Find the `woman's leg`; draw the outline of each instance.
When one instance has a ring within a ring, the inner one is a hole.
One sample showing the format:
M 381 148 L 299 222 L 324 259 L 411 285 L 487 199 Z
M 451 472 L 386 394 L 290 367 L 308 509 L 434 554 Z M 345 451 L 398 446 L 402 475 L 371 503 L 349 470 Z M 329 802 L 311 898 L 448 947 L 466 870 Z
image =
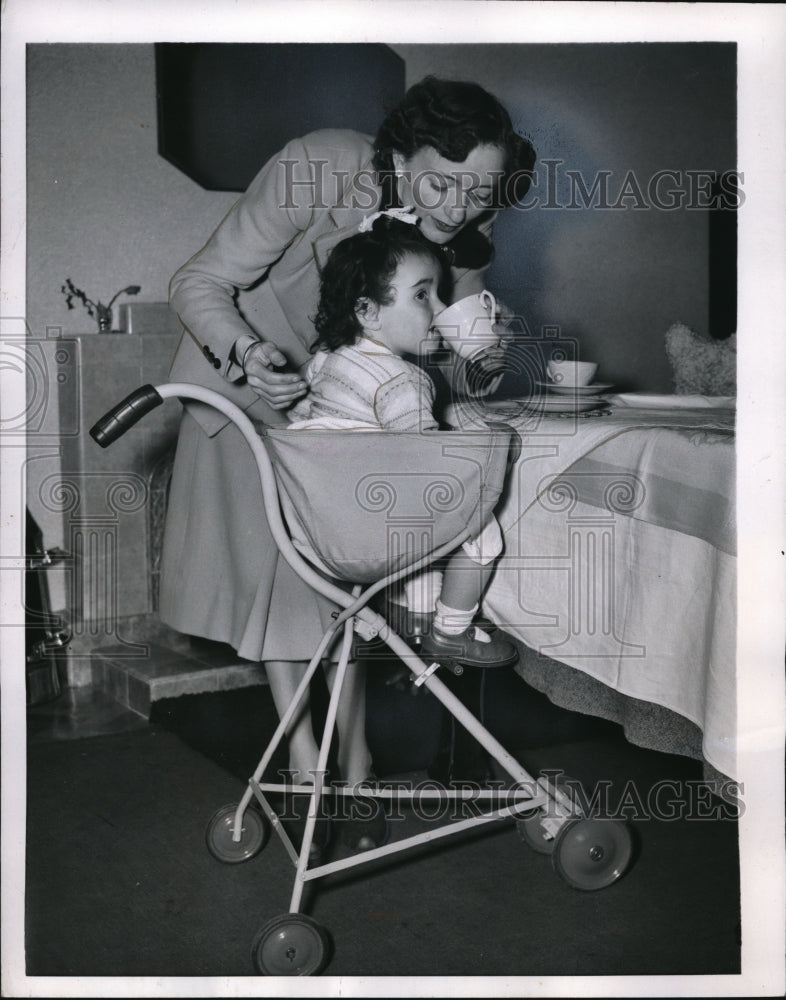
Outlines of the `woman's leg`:
M 313 732 L 307 691 L 299 709 L 291 722 L 287 732 L 290 771 L 296 772 L 292 775 L 293 783 L 313 782 L 312 771 L 317 768 L 318 748 Z M 272 696 L 280 719 L 290 705 L 297 689 L 306 672 L 307 663 L 296 661 L 265 661 L 265 668 Z
M 339 744 L 338 761 L 342 779 L 351 785 L 366 780 L 371 772 L 371 755 L 365 739 L 365 668 L 351 661 L 347 667 L 342 693 L 338 708 L 337 723 Z M 287 734 L 289 753 L 289 769 L 295 773 L 292 780 L 296 783 L 313 780 L 312 772 L 317 768 L 319 746 L 314 734 L 307 692 L 301 706 L 290 724 Z M 307 669 L 307 663 L 287 661 L 266 661 L 265 666 L 273 700 L 280 718 L 287 710 Z M 329 690 L 333 688 L 337 664 L 331 662 L 325 672 Z
M 366 780 L 370 777 L 372 770 L 372 760 L 365 734 L 366 706 L 365 702 L 366 684 L 365 665 L 350 660 L 347 666 L 337 716 L 337 726 L 339 743 L 338 752 L 338 764 L 341 778 L 351 786 Z M 325 671 L 328 687 L 332 692 L 338 664 L 330 662 Z

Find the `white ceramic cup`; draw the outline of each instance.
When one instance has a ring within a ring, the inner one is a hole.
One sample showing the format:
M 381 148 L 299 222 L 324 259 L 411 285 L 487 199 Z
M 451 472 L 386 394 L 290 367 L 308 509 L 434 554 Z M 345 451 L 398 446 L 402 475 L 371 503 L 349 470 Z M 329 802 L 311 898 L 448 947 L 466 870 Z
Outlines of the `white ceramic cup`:
M 547 364 L 547 373 L 551 381 L 558 385 L 565 387 L 580 387 L 590 385 L 596 373 L 598 367 L 598 363 L 566 360 L 550 360 Z
M 479 293 L 462 298 L 438 314 L 434 319 L 433 326 L 439 333 L 446 345 L 460 357 L 467 360 L 474 358 L 488 348 L 499 346 L 500 338 L 494 330 L 496 315 L 496 301 L 492 293 L 485 289 Z

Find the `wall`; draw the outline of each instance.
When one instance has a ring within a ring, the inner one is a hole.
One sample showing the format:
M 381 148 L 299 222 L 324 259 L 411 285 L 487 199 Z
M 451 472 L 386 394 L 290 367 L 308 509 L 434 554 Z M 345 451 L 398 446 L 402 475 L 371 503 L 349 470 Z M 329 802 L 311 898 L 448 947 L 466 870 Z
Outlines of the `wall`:
M 59 289 L 67 276 L 90 295 L 106 301 L 119 289 L 135 283 L 143 288 L 134 301 L 166 301 L 168 281 L 178 266 L 200 247 L 238 195 L 207 192 L 158 155 L 153 45 L 74 45 L 35 45 L 28 48 L 28 227 L 28 324 L 35 335 L 44 335 L 47 326 L 60 326 L 65 333 L 92 332 L 93 324 L 80 304 L 70 312 Z
M 65 546 L 68 532 L 61 513 L 45 498 L 46 484 L 61 461 L 53 442 L 59 413 L 69 411 L 69 403 L 60 399 L 57 365 L 57 336 L 94 333 L 98 328 L 79 302 L 70 311 L 60 290 L 67 276 L 91 297 L 106 302 L 118 290 L 134 283 L 142 287 L 134 299 L 120 297 L 119 302 L 165 302 L 170 275 L 203 244 L 238 195 L 205 191 L 157 154 L 156 99 L 153 44 L 29 45 L 27 52 L 27 327 L 34 340 L 36 364 L 32 372 L 47 372 L 45 409 L 28 444 L 28 502 L 49 547 Z M 52 607 L 64 608 L 66 586 L 63 574 L 52 573 Z M 83 381 L 80 408 L 91 412 L 91 380 L 100 378 L 99 370 L 91 366 Z M 136 387 L 134 371 L 127 372 L 127 392 Z M 114 383 L 120 384 L 122 373 L 112 373 Z
M 201 246 L 235 200 L 235 194 L 205 191 L 157 154 L 154 45 L 31 45 L 28 50 L 27 278 L 29 330 L 50 351 L 57 333 L 91 333 L 95 325 L 80 306 L 69 312 L 60 289 L 65 278 L 104 301 L 129 283 L 143 286 L 135 301 L 164 302 L 170 275 Z M 562 170 L 579 169 L 589 184 L 597 171 L 611 171 L 613 199 L 628 170 L 646 182 L 658 169 L 735 169 L 734 50 L 731 46 L 629 45 L 550 45 L 392 45 L 406 61 L 408 85 L 427 73 L 476 79 L 498 95 L 510 110 L 516 126 L 530 136 L 539 154 L 539 192 L 545 191 L 546 160 L 563 161 Z M 497 223 L 497 255 L 488 283 L 525 321 L 533 338 L 548 324 L 579 340 L 582 355 L 600 361 L 600 377 L 626 388 L 668 392 L 671 382 L 663 346 L 664 331 L 677 319 L 705 331 L 708 320 L 708 218 L 703 211 L 554 209 L 508 210 Z M 36 451 L 32 440 L 30 503 L 50 546 L 64 544 L 60 518 L 37 501 L 37 485 L 57 464 L 56 448 Z M 57 383 L 52 372 L 43 431 L 56 431 Z M 556 200 L 565 202 L 564 178 Z
M 588 189 L 599 171 L 609 171 L 609 204 L 616 202 L 630 170 L 646 194 L 647 181 L 661 169 L 680 170 L 687 191 L 686 170 L 736 170 L 735 111 L 735 50 L 733 45 L 657 44 L 579 45 L 499 45 L 393 46 L 406 61 L 408 86 L 428 73 L 449 78 L 471 78 L 487 87 L 509 109 L 516 128 L 532 140 L 538 155 L 539 208 L 527 211 L 508 209 L 496 225 L 496 256 L 489 283 L 537 336 L 543 325 L 559 326 L 564 335 L 577 338 L 582 356 L 600 362 L 599 376 L 626 389 L 671 392 L 671 375 L 662 343 L 666 329 L 678 319 L 700 331 L 709 331 L 709 219 L 706 211 L 629 207 L 618 210 L 544 208 L 548 170 L 559 179 L 553 202 L 564 206 L 572 201 L 565 170 L 580 170 Z M 627 207 L 640 202 L 636 197 L 622 200 Z M 545 166 L 547 161 L 562 161 L 560 168 Z

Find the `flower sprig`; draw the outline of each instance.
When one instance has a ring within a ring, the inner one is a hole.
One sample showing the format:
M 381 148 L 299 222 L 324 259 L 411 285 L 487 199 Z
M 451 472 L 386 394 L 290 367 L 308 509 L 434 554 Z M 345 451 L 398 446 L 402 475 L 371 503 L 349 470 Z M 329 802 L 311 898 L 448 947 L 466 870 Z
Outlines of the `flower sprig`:
M 71 279 L 67 277 L 61 289 L 66 298 L 66 304 L 69 310 L 74 309 L 74 300 L 79 300 L 86 309 L 89 316 L 97 318 L 99 330 L 110 330 L 112 323 L 112 305 L 120 295 L 137 295 L 141 290 L 141 286 L 132 285 L 120 290 L 112 297 L 107 305 L 89 298 L 84 291 L 75 287 Z

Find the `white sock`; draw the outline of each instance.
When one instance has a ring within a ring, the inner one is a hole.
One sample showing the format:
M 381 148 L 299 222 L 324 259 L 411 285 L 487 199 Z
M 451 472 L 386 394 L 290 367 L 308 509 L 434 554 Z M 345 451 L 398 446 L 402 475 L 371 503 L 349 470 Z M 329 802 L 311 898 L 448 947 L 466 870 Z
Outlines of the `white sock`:
M 449 635 L 459 635 L 466 631 L 472 623 L 475 614 L 478 610 L 479 604 L 468 610 L 451 608 L 445 605 L 438 599 L 436 605 L 436 614 L 434 620 L 434 627 L 444 634 Z

